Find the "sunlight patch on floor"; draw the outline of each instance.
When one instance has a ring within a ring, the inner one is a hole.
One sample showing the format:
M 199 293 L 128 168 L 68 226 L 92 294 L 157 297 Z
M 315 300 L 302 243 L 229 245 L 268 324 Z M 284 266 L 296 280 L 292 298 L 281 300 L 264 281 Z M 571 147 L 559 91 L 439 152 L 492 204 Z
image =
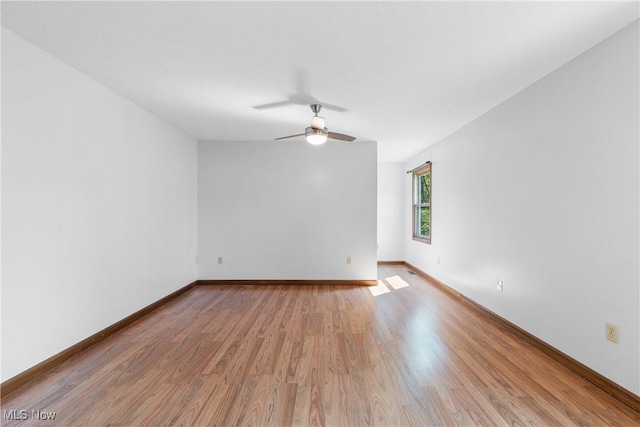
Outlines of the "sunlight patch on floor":
M 374 297 L 375 296 L 376 296 L 390 292 L 389 288 L 384 284 L 382 280 L 378 280 L 378 282 L 376 286 L 372 286 L 368 288 Z
M 395 289 L 398 289 L 402 288 L 407 287 L 410 285 L 405 281 L 401 278 L 402 277 L 395 275 L 397 276 L 393 276 L 385 278 L 384 280 Z

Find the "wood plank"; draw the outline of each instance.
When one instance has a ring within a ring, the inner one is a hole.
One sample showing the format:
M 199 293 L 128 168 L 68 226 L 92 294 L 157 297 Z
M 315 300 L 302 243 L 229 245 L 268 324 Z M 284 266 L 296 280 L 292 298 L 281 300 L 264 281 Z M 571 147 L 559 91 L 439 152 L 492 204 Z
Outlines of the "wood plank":
M 3 425 L 42 425 L 37 419 L 7 420 L 11 410 L 55 411 L 57 416 L 45 425 L 256 425 L 265 426 L 310 425 L 640 425 L 640 414 L 579 376 L 504 323 L 418 275 L 409 274 L 405 265 L 379 266 L 380 279 L 403 280 L 409 286 L 389 288 L 389 292 L 374 297 L 368 288 L 330 284 L 288 285 L 240 284 L 198 286 L 64 362 L 2 398 Z
M 2 397 L 6 396 L 22 386 L 36 379 L 48 371 L 103 340 L 132 324 L 163 305 L 173 300 L 192 289 L 197 283 L 193 282 L 168 295 L 134 313 L 87 338 L 78 343 L 47 359 L 27 370 L 3 382 L 0 386 L 0 392 Z

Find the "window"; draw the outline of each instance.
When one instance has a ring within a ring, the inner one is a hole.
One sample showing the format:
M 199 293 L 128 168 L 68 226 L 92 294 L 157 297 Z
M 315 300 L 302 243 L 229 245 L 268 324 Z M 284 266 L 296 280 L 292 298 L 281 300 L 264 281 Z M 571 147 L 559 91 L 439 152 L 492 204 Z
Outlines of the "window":
M 413 171 L 413 239 L 430 244 L 431 242 L 431 163 L 427 162 L 426 164 L 418 168 Z

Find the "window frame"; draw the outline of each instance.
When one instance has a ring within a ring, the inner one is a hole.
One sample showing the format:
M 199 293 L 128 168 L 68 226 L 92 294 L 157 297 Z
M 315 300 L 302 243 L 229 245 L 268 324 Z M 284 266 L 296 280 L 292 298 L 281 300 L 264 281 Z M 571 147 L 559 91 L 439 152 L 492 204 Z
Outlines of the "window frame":
M 431 244 L 432 226 L 432 173 L 431 162 L 427 162 L 426 164 L 417 168 L 412 171 L 412 225 L 412 239 L 416 241 L 422 242 L 427 244 Z M 429 235 L 427 236 L 420 233 L 418 222 L 419 217 L 418 212 L 421 207 L 429 207 Z M 428 188 L 429 200 L 419 204 L 419 178 L 427 174 L 429 175 L 429 181 Z

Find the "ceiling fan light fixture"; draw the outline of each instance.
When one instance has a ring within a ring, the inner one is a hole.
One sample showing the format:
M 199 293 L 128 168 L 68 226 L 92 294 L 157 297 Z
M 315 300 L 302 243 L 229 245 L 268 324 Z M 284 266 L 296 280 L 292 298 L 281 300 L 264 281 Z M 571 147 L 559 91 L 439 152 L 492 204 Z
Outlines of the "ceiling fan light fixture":
M 320 129 L 315 129 L 311 127 L 307 127 L 305 133 L 306 141 L 313 145 L 319 145 L 323 144 L 327 141 L 328 135 L 328 131 L 326 128 Z

